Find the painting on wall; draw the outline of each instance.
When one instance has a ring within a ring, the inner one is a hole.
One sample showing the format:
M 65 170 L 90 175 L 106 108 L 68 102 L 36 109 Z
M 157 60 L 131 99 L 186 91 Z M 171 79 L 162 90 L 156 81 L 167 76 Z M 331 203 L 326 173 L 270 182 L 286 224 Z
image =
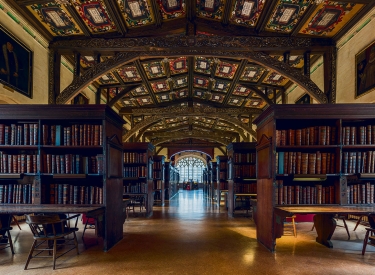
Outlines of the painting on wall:
M 310 95 L 306 93 L 306 94 L 303 95 L 295 101 L 295 104 L 312 104 L 312 99 Z
M 32 52 L 24 45 L 4 29 L 0 27 L 0 82 L 6 86 L 32 99 Z
M 356 55 L 356 93 L 355 97 L 357 98 L 375 88 L 375 42 L 374 42 L 368 46 L 363 50 Z

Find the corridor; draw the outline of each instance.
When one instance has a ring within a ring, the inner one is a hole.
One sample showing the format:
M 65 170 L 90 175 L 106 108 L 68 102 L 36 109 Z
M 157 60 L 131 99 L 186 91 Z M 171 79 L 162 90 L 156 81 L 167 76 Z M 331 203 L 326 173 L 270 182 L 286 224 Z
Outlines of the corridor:
M 28 226 L 23 222 L 21 231 L 14 226 L 12 232 L 16 254 L 12 257 L 9 249 L 0 250 L 0 274 L 122 274 L 274 274 L 373 274 L 375 269 L 375 249 L 370 246 L 365 256 L 361 255 L 364 226 L 353 232 L 354 222 L 348 222 L 352 240 L 348 241 L 344 228 L 337 228 L 332 238 L 334 249 L 329 249 L 315 242 L 315 231 L 311 231 L 312 223 L 301 223 L 297 225 L 298 237 L 285 236 L 277 240 L 277 253 L 271 253 L 257 242 L 254 222 L 248 217 L 228 218 L 223 205 L 220 209 L 204 196 L 202 190 L 180 191 L 165 207 L 155 206 L 153 217 L 147 218 L 131 213 L 124 225 L 124 239 L 108 252 L 102 252 L 100 240 L 97 246 L 92 231 L 87 232 L 85 238 L 86 248 L 81 239 L 82 231 L 78 232 L 80 255 L 68 254 L 57 260 L 57 270 L 53 272 L 51 259 L 35 259 L 30 262 L 30 270 L 22 271 L 32 240 Z

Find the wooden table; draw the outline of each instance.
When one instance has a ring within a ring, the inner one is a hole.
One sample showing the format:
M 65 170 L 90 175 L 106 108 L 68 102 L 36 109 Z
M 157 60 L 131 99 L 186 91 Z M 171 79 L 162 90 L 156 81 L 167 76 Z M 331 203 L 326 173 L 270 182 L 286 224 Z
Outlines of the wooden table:
M 97 223 L 97 229 L 98 235 L 103 236 L 104 242 L 106 244 L 106 237 L 104 227 L 104 221 L 105 207 L 101 206 L 91 206 L 69 205 L 60 205 L 56 204 L 40 205 L 35 205 L 31 204 L 29 205 L 23 204 L 25 205 L 20 204 L 18 205 L 0 205 L 0 214 L 22 215 L 27 214 L 36 214 L 40 213 L 51 214 L 53 213 L 58 214 L 84 214 L 88 217 L 96 219 Z
M 334 247 L 333 246 L 330 240 L 333 234 L 336 227 L 336 221 L 333 217 L 337 214 L 369 215 L 370 214 L 375 213 L 375 207 L 364 206 L 342 205 L 315 205 L 303 206 L 278 206 L 274 208 L 275 218 L 274 225 L 275 225 L 276 237 L 281 237 L 282 233 L 282 226 L 284 218 L 296 214 L 315 214 L 314 219 L 314 223 L 317 234 L 316 241 L 330 248 Z

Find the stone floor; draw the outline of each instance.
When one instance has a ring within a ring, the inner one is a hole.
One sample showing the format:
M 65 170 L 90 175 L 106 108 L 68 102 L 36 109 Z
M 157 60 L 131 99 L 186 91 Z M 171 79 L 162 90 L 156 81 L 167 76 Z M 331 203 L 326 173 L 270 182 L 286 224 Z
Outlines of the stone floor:
M 11 256 L 10 249 L 0 250 L 0 274 L 102 274 L 207 274 L 349 274 L 375 274 L 375 247 L 369 247 L 365 257 L 361 255 L 362 243 L 365 231 L 363 225 L 353 232 L 355 222 L 348 221 L 351 238 L 349 242 L 344 228 L 337 227 L 332 239 L 334 249 L 329 249 L 315 242 L 316 232 L 311 230 L 312 223 L 297 223 L 297 237 L 285 236 L 277 240 L 277 246 L 275 254 L 270 252 L 257 242 L 255 225 L 249 217 L 228 218 L 223 205 L 219 211 L 218 207 L 205 197 L 201 190 L 196 191 L 181 191 L 165 206 L 154 207 L 154 215 L 150 218 L 146 218 L 141 215 L 131 213 L 124 225 L 124 239 L 106 253 L 101 250 L 101 239 L 98 246 L 92 231 L 87 231 L 84 244 L 81 238 L 82 231 L 78 232 L 80 256 L 73 251 L 57 260 L 57 269 L 53 272 L 51 259 L 32 259 L 27 271 L 23 270 L 32 240 L 31 232 L 25 223 L 21 224 L 22 231 L 15 226 L 11 233 L 15 244 L 15 255 Z

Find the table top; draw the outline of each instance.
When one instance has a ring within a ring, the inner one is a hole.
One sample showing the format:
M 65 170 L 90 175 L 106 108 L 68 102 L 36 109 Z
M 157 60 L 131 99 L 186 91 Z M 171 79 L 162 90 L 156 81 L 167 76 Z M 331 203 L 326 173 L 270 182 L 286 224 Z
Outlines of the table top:
M 375 213 L 375 206 L 366 205 L 362 206 L 358 205 L 316 205 L 301 205 L 297 206 L 277 206 L 274 208 L 276 213 L 280 215 L 284 215 L 299 214 L 368 214 Z
M 42 213 L 69 213 L 74 214 L 83 213 L 91 216 L 94 214 L 103 214 L 105 208 L 102 206 L 67 205 L 50 204 L 46 205 L 32 205 L 34 204 L 26 205 L 27 204 L 21 205 L 0 205 L 0 214 L 19 214 Z

